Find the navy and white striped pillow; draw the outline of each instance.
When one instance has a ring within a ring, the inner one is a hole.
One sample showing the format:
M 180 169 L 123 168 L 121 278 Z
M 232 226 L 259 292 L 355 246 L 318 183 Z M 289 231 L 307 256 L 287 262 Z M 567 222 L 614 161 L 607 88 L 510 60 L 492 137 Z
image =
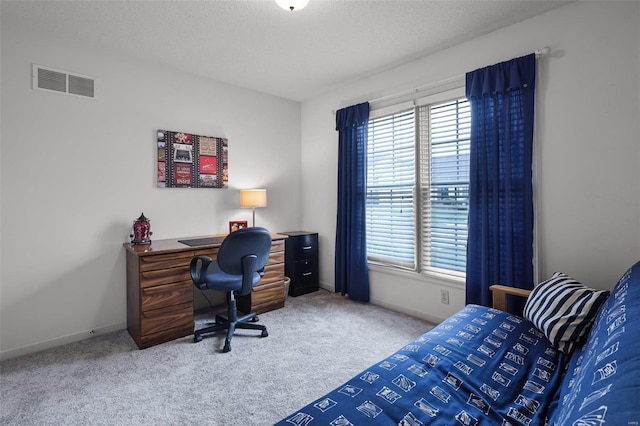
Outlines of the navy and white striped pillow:
M 609 291 L 600 291 L 589 288 L 564 273 L 556 272 L 550 279 L 539 284 L 533 289 L 526 302 L 523 315 L 545 334 L 551 343 L 561 352 L 570 353 L 575 345 L 581 343 L 586 338 L 599 309 L 608 296 Z

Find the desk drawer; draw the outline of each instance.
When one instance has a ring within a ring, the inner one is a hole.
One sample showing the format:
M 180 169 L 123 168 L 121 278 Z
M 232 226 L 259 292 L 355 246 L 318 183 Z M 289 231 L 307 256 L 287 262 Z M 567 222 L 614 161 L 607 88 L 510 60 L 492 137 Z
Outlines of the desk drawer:
M 172 328 L 186 327 L 190 324 L 193 324 L 193 304 L 190 302 L 173 306 L 144 312 L 141 313 L 141 334 L 144 335 L 158 332 Z
M 267 262 L 267 265 L 271 265 L 284 263 L 285 259 L 285 252 L 283 251 L 281 252 L 273 252 L 271 253 Z
M 153 346 L 183 337 L 193 334 L 194 330 L 193 321 L 192 323 L 175 328 L 165 329 L 155 333 L 140 336 L 138 344 L 141 349 L 147 348 Z
M 194 255 L 194 251 L 188 251 L 184 252 L 175 253 L 145 256 L 139 257 L 140 267 L 140 271 L 147 271 L 178 267 L 188 267 L 191 259 Z
M 193 299 L 193 282 L 190 280 L 177 283 L 167 284 L 143 288 L 141 290 L 141 310 L 144 312 L 184 303 L 192 303 Z
M 264 275 L 261 280 L 254 288 L 276 281 L 282 281 L 284 276 L 284 264 L 278 264 L 274 265 L 267 265 L 264 270 Z
M 284 281 L 279 281 L 259 286 L 261 287 L 254 287 L 254 288 L 251 294 L 252 301 L 252 305 L 259 305 L 265 303 L 271 302 L 277 300 L 284 299 Z
M 186 281 L 191 279 L 189 268 L 185 266 L 186 267 L 178 268 L 164 269 L 141 272 L 140 275 L 140 287 L 143 288 L 172 283 Z
M 279 240 L 275 241 L 272 241 L 271 251 L 272 253 L 275 252 L 284 251 L 285 249 L 285 240 Z

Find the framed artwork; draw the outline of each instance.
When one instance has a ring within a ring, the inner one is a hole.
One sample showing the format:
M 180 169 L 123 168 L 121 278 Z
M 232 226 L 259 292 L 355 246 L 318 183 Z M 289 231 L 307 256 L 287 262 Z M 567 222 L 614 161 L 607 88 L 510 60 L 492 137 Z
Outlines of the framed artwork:
M 228 188 L 228 140 L 224 138 L 205 136 L 173 131 L 157 130 L 157 187 L 210 188 Z
M 243 228 L 246 228 L 248 225 L 247 221 L 230 221 L 229 224 L 229 233 L 230 233 Z

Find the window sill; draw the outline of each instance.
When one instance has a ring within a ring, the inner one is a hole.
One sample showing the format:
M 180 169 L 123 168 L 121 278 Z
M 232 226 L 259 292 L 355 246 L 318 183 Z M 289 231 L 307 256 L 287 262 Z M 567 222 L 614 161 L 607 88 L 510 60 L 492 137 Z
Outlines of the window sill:
M 368 262 L 370 272 L 382 273 L 423 282 L 428 281 L 426 282 L 458 289 L 465 289 L 466 285 L 465 278 L 434 272 L 432 271 L 420 273 L 397 267 Z

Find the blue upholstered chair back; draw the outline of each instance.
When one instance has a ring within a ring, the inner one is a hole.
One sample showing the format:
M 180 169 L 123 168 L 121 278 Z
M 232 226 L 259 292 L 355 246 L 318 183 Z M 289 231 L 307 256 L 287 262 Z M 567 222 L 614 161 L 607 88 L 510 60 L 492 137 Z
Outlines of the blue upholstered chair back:
M 268 230 L 260 227 L 250 227 L 241 229 L 231 233 L 224 239 L 219 249 L 217 257 L 217 262 L 220 269 L 224 272 L 231 275 L 243 275 L 243 264 L 242 259 L 247 256 L 256 255 L 253 272 L 263 269 L 266 264 L 270 254 L 272 239 Z

